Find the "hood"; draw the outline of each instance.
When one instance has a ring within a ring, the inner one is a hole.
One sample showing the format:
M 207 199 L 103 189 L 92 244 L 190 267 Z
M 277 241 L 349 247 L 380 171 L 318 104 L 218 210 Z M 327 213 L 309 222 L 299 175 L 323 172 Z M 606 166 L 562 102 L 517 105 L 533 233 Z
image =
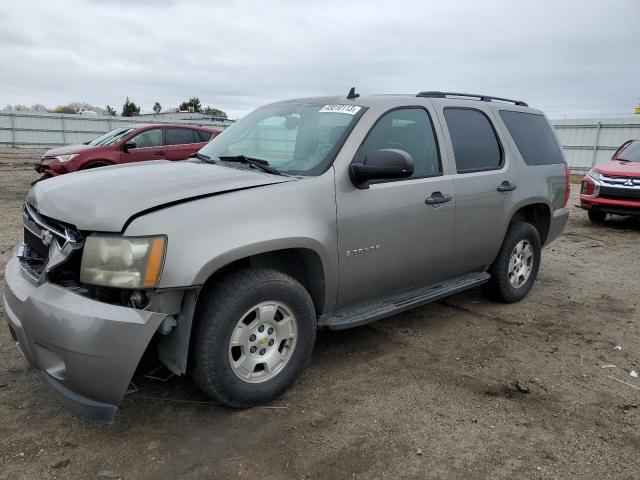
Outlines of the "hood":
M 618 160 L 613 160 L 597 165 L 596 170 L 601 173 L 611 176 L 634 177 L 640 178 L 640 162 L 633 162 Z
M 160 160 L 155 161 L 125 164 L 82 171 L 55 177 L 36 183 L 27 196 L 27 201 L 45 216 L 74 225 L 80 230 L 111 232 L 120 232 L 131 217 L 147 210 L 153 210 L 184 201 L 232 191 L 285 182 L 295 180 L 291 177 L 277 176 L 258 171 L 233 168 L 191 161 L 173 162 Z
M 82 144 L 77 145 L 71 145 L 54 148 L 46 151 L 43 157 L 53 157 L 61 155 L 77 154 L 89 150 L 94 150 L 102 147 Z

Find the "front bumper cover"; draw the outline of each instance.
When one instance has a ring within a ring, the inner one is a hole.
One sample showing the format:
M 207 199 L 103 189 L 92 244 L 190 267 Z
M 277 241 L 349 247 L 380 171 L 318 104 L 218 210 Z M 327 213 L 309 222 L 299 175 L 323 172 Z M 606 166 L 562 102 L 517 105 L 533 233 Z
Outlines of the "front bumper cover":
M 52 283 L 35 285 L 23 275 L 15 255 L 6 266 L 3 303 L 12 336 L 29 362 L 42 372 L 51 390 L 65 406 L 82 415 L 103 422 L 110 423 L 114 420 L 117 410 L 141 357 L 155 332 L 167 314 L 107 304 L 79 295 Z
M 591 210 L 591 209 L 607 213 L 626 216 L 640 216 L 640 201 L 632 200 L 622 200 L 597 197 L 581 194 L 580 197 L 580 207 L 585 210 Z

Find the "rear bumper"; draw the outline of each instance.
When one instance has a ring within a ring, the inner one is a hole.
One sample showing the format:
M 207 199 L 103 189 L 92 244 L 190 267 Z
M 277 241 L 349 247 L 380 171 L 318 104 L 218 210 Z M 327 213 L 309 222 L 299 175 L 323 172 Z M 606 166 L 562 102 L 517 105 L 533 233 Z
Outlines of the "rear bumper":
M 549 244 L 559 237 L 563 231 L 568 221 L 569 215 L 569 208 L 561 208 L 554 211 L 551 218 L 550 223 L 549 231 L 546 238 L 545 245 Z
M 67 407 L 80 414 L 102 422 L 111 423 L 143 353 L 166 314 L 107 304 L 84 297 L 51 283 L 35 285 L 24 276 L 14 256 L 6 266 L 3 303 L 12 336 L 29 362 L 42 371 L 48 386 L 57 398 Z
M 620 200 L 596 197 L 580 194 L 580 204 L 581 208 L 588 210 L 592 209 L 606 213 L 616 214 L 617 215 L 640 216 L 640 201 L 630 200 Z

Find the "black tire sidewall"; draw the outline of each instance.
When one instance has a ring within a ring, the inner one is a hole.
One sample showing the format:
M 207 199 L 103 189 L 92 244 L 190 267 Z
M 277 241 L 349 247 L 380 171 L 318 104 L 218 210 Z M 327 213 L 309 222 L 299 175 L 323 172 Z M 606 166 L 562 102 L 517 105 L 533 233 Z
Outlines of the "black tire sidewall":
M 195 320 L 198 326 L 194 346 L 194 378 L 205 392 L 228 406 L 241 408 L 268 402 L 289 388 L 301 373 L 313 349 L 316 331 L 315 310 L 310 297 L 302 285 L 290 277 L 276 271 L 264 269 L 250 269 L 241 272 L 229 285 L 222 284 L 213 289 L 214 294 L 204 300 L 205 304 L 197 311 Z M 265 301 L 277 301 L 287 306 L 296 318 L 297 326 L 297 336 L 295 349 L 285 367 L 272 379 L 259 383 L 249 383 L 238 377 L 231 368 L 229 357 L 229 342 L 237 323 L 247 311 Z M 228 286 L 234 285 L 243 284 L 241 289 Z
M 588 216 L 589 218 L 592 222 L 600 224 L 605 222 L 607 213 L 591 209 L 589 210 L 588 211 Z
M 525 222 L 518 222 L 511 225 L 506 235 L 499 254 L 490 270 L 492 277 L 491 286 L 492 292 L 500 300 L 510 303 L 518 301 L 524 298 L 530 291 L 537 277 L 541 259 L 541 242 L 538 232 L 534 226 Z M 509 280 L 509 264 L 512 252 L 515 247 L 521 240 L 526 240 L 531 244 L 534 256 L 532 270 L 526 283 L 518 288 L 513 287 Z

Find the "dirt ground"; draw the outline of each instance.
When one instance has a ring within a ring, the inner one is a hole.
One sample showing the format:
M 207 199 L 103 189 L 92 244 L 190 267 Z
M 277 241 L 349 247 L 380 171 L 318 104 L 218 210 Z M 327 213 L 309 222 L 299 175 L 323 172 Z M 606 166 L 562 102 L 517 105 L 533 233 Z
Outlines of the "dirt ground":
M 514 305 L 493 304 L 478 289 L 360 328 L 339 332 L 320 332 L 310 366 L 294 388 L 268 407 L 236 412 L 209 402 L 188 378 L 175 378 L 165 383 L 138 378 L 139 391 L 125 398 L 115 425 L 107 426 L 86 421 L 60 406 L 47 391 L 39 373 L 27 365 L 5 328 L 0 326 L 0 479 L 157 478 L 254 478 L 265 479 L 404 478 L 638 478 L 640 474 L 640 379 L 630 376 L 630 370 L 640 371 L 640 222 L 618 219 L 601 226 L 590 225 L 585 213 L 575 207 L 564 235 L 545 250 L 538 282 L 526 300 Z M 20 161 L 15 166 L 0 160 L 0 266 L 2 270 L 21 234 L 20 205 L 36 173 Z M 578 186 L 574 185 L 571 204 L 576 204 Z

